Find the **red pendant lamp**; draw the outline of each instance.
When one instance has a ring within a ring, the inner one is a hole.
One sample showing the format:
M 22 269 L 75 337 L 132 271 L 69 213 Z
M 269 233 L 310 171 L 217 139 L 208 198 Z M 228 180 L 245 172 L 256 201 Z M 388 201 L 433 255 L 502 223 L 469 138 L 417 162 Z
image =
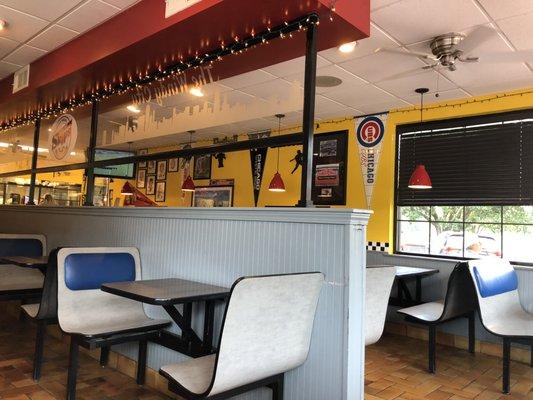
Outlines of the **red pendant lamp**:
M 430 189 L 432 188 L 432 183 L 429 175 L 424 165 L 422 164 L 417 164 L 410 178 L 408 186 L 409 188 L 417 190 Z M 422 129 L 423 117 L 423 96 L 430 90 L 427 88 L 419 88 L 414 91 L 419 94 L 420 94 L 421 98 L 420 115 L 420 129 Z M 413 140 L 414 153 L 414 157 L 416 160 L 416 134 Z
M 285 187 L 284 182 L 279 171 L 279 160 L 280 150 L 278 146 L 277 151 L 277 169 L 269 185 L 269 191 L 274 192 L 284 192 L 286 191 Z M 286 116 L 283 114 L 275 114 L 278 119 L 278 137 L 281 132 L 281 120 Z
M 189 173 L 182 185 L 181 190 L 185 192 L 194 192 L 195 190 L 195 186 L 194 182 Z M 195 131 L 189 131 L 190 137 L 189 148 L 192 148 L 192 136 Z

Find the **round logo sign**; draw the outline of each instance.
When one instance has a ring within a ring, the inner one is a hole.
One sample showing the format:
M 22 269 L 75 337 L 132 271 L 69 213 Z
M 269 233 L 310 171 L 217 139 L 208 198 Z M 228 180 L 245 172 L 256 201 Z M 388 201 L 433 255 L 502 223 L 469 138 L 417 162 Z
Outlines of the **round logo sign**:
M 50 157 L 56 160 L 63 160 L 68 157 L 73 150 L 74 150 L 77 139 L 77 130 L 78 130 L 76 121 L 72 115 L 68 114 L 64 114 L 57 118 L 51 128 L 49 133 L 48 144 L 49 153 Z
M 384 134 L 384 125 L 382 121 L 377 117 L 371 116 L 365 118 L 359 125 L 357 131 L 357 139 L 360 144 L 365 147 L 373 147 L 380 143 L 383 138 Z

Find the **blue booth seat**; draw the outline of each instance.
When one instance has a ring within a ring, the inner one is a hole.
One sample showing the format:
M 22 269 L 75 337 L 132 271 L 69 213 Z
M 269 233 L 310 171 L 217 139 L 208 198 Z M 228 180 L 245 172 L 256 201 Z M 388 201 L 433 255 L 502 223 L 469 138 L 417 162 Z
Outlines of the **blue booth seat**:
M 61 248 L 57 254 L 57 312 L 59 325 L 63 331 L 71 336 L 70 356 L 67 391 L 67 399 L 72 400 L 76 398 L 77 359 L 80 345 L 90 349 L 101 348 L 102 352 L 101 360 L 106 360 L 110 345 L 128 342 L 139 342 L 137 381 L 140 385 L 144 383 L 147 348 L 147 340 L 158 337 L 160 330 L 168 326 L 170 321 L 150 318 L 146 315 L 142 303 L 103 292 L 100 288 L 102 284 L 121 281 L 141 280 L 140 254 L 136 248 Z
M 510 393 L 510 347 L 512 341 L 525 343 L 529 345 L 533 344 L 533 315 L 524 310 L 520 302 L 518 290 L 518 277 L 512 265 L 504 260 L 493 258 L 485 258 L 485 259 L 469 261 L 469 269 L 476 291 L 481 322 L 488 331 L 503 339 L 503 393 Z
M 5 264 L 0 264 L 0 300 L 23 300 L 31 298 L 37 298 L 40 294 L 44 281 L 44 275 L 37 269 L 28 268 Z M 13 256 L 42 257 L 46 255 L 46 239 L 43 235 L 31 234 L 0 234 L 0 257 Z

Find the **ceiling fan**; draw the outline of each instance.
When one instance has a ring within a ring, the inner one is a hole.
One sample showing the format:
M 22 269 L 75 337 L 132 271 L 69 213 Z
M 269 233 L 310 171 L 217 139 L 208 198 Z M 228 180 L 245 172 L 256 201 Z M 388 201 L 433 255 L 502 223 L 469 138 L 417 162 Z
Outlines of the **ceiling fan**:
M 374 52 L 386 52 L 399 54 L 407 56 L 416 57 L 431 64 L 407 73 L 411 73 L 420 70 L 427 70 L 435 68 L 443 67 L 451 71 L 457 70 L 459 63 L 475 63 L 479 62 L 500 63 L 526 62 L 533 61 L 533 50 L 493 53 L 476 55 L 476 51 L 483 44 L 498 35 L 497 31 L 490 27 L 486 26 L 480 26 L 467 35 L 453 32 L 437 36 L 429 41 L 429 49 L 431 53 L 407 51 L 400 48 L 379 48 Z

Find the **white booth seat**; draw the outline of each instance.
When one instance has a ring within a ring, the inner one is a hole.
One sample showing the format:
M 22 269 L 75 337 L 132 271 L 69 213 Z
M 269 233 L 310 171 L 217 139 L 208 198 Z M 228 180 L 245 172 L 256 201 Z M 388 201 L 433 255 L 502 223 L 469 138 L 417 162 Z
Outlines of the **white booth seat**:
M 0 264 L 0 293 L 20 292 L 26 290 L 37 290 L 43 288 L 44 278 L 43 274 L 37 269 L 21 267 L 7 264 Z M 44 235 L 34 234 L 0 234 L 0 256 L 31 256 L 38 257 L 45 256 L 47 251 L 46 246 L 46 239 Z
M 76 396 L 76 382 L 79 345 L 90 349 L 101 348 L 101 360 L 107 360 L 111 344 L 131 342 L 139 342 L 137 378 L 139 384 L 144 384 L 147 349 L 147 341 L 159 337 L 159 331 L 170 324 L 170 320 L 152 319 L 146 315 L 142 303 L 106 293 L 100 290 L 102 283 L 141 280 L 140 254 L 136 248 L 125 247 L 115 248 L 62 248 L 57 253 L 57 313 L 59 325 L 63 331 L 71 335 L 67 392 L 67 400 L 74 400 Z
M 283 400 L 283 377 L 285 372 L 296 368 L 304 363 L 309 351 L 314 319 L 319 296 L 324 277 L 321 273 L 296 274 L 241 278 L 234 283 L 224 317 L 219 348 L 217 354 L 161 367 L 160 373 L 169 380 L 169 389 L 188 399 L 211 398 L 224 399 L 263 386 L 270 386 L 273 390 L 273 400 Z
M 374 266 L 366 268 L 365 314 L 365 345 L 367 346 L 375 343 L 381 338 L 384 328 L 389 299 L 396 272 L 396 267 L 392 266 Z
M 451 321 L 455 319 L 464 317 L 468 319 L 469 343 L 469 353 L 475 353 L 475 319 L 476 301 L 472 283 L 468 271 L 468 265 L 465 263 L 458 263 L 452 272 L 448 281 L 447 291 L 444 299 L 414 306 L 398 310 L 398 313 L 405 315 L 407 321 L 428 326 L 429 335 L 428 348 L 428 370 L 433 374 L 436 370 L 436 327 L 441 324 Z
M 103 336 L 138 329 L 169 324 L 170 321 L 149 318 L 146 314 L 142 303 L 100 291 L 101 283 L 141 279 L 141 271 L 140 256 L 137 248 L 62 248 L 58 254 L 58 318 L 61 329 L 67 333 L 88 336 Z
M 508 261 L 496 258 L 486 258 L 482 259 L 469 261 L 469 269 L 476 291 L 481 322 L 488 331 L 503 338 L 503 377 L 502 389 L 504 393 L 510 393 L 510 347 L 512 341 L 533 345 L 533 315 L 524 310 L 520 302 L 518 288 L 518 277 L 513 267 Z

